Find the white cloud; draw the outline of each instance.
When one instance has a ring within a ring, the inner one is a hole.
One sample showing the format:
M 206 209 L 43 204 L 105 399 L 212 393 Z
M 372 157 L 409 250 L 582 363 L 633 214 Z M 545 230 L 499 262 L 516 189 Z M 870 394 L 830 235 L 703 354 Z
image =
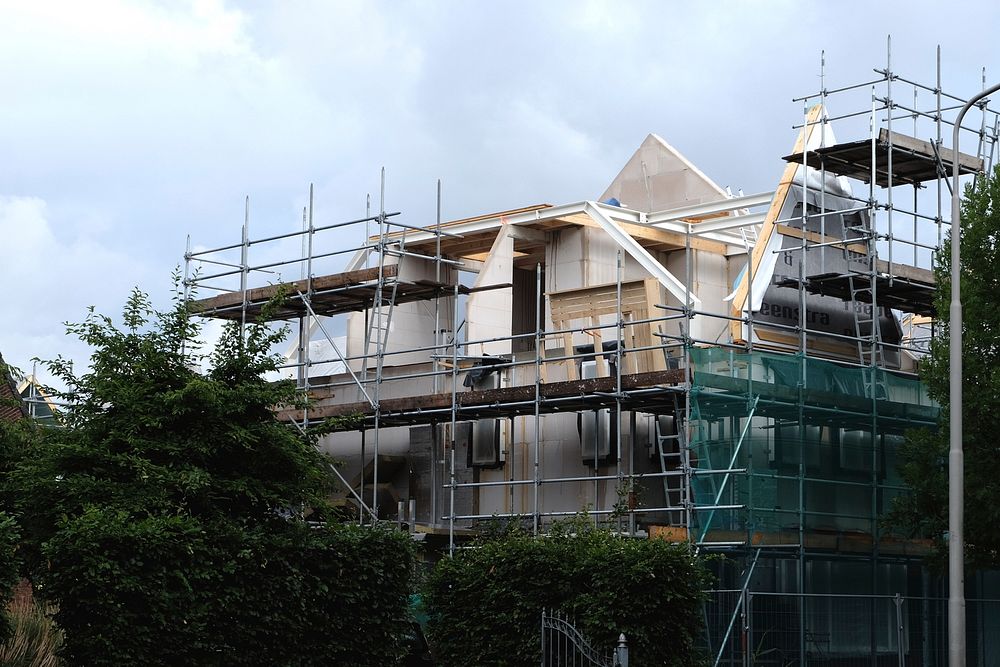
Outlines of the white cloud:
M 942 41 L 946 89 L 965 94 L 979 87 L 979 64 L 1000 73 L 990 30 L 1000 18 L 998 7 L 980 6 L 974 23 L 954 21 L 926 0 L 906 8 L 848 0 L 833 9 L 821 4 L 722 1 L 711 3 L 510 0 L 503 3 L 302 0 L 297 2 L 0 0 L 0 148 L 0 188 L 6 260 L 0 276 L 25 287 L 7 299 L 0 348 L 6 357 L 79 353 L 60 337 L 62 320 L 79 320 L 89 303 L 114 314 L 135 283 L 165 304 L 171 269 L 181 262 L 186 233 L 197 245 L 218 246 L 239 241 L 245 194 L 250 196 L 252 237 L 268 236 L 298 230 L 309 182 L 316 182 L 317 225 L 361 217 L 367 192 L 378 201 L 379 167 L 387 166 L 387 206 L 412 224 L 433 220 L 435 179 L 443 178 L 445 219 L 541 202 L 559 203 L 598 195 L 648 132 L 659 132 L 716 181 L 752 192 L 773 188 L 802 111 L 790 98 L 818 87 L 819 49 L 827 49 L 828 86 L 860 80 L 885 63 L 885 30 L 893 29 L 894 68 L 914 79 L 934 80 L 934 42 Z M 362 243 L 359 227 L 329 235 L 324 251 Z M 261 262 L 299 252 L 293 241 L 251 252 Z
M 63 335 L 65 321 L 80 321 L 86 314 L 86 306 L 92 305 L 109 314 L 115 314 L 134 284 L 145 279 L 145 269 L 135 259 L 113 249 L 106 239 L 82 234 L 61 235 L 51 221 L 47 203 L 37 197 L 0 196 L 0 236 L 4 241 L 3 260 L 0 264 L 0 282 L 6 286 L 3 303 L 4 317 L 3 355 L 14 364 L 26 369 L 32 357 L 53 358 L 59 354 L 85 361 L 85 347 L 78 342 Z
M 0 110 L 5 152 L 17 158 L 0 166 L 0 180 L 8 191 L 27 192 L 52 200 L 101 198 L 113 203 L 111 223 L 120 233 L 135 233 L 136 218 L 148 221 L 151 209 L 159 212 L 157 223 L 144 230 L 146 238 L 163 242 L 169 233 L 180 251 L 183 232 L 237 208 L 244 192 L 263 198 L 276 188 L 303 187 L 310 173 L 325 156 L 349 151 L 364 119 L 360 110 L 325 103 L 281 59 L 261 57 L 246 34 L 247 16 L 216 3 L 172 4 L 105 2 L 95 3 L 19 3 L 4 8 L 0 29 L 0 59 L 8 65 L 0 72 L 5 101 Z M 172 215 L 174 225 L 163 225 L 165 216 Z
M 65 54 L 72 53 L 74 49 L 100 44 L 136 51 L 158 52 L 191 66 L 206 54 L 231 54 L 248 51 L 243 34 L 245 17 L 241 12 L 227 9 L 218 0 L 198 0 L 194 2 L 161 4 L 112 0 L 95 0 L 84 2 L 42 0 L 29 3 L 14 2 L 1 4 L 10 23 L 22 36 L 21 45 L 41 33 L 55 38 L 45 46 Z

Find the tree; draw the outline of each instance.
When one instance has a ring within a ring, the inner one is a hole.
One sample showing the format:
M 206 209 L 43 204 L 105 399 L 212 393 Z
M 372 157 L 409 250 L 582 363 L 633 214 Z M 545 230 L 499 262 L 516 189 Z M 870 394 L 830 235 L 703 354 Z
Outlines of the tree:
M 56 621 L 65 632 L 65 657 L 73 664 L 353 664 L 390 665 L 400 653 L 412 555 L 407 537 L 386 531 L 305 523 L 304 509 L 323 508 L 331 487 L 330 462 L 314 445 L 320 431 L 302 433 L 275 419 L 274 408 L 303 402 L 292 382 L 267 380 L 278 362 L 269 350 L 286 335 L 261 323 L 227 326 L 210 356 L 198 351 L 199 325 L 179 296 L 170 312 L 155 313 L 146 295 L 135 290 L 124 309 L 120 330 L 110 318 L 93 313 L 67 329 L 93 348 L 90 370 L 78 376 L 64 358 L 47 365 L 67 388 L 61 398 L 73 406 L 64 416 L 65 428 L 49 434 L 34 456 L 21 461 L 14 474 L 28 569 L 41 594 L 58 605 Z M 195 368 L 206 360 L 211 367 L 204 375 Z
M 1000 311 L 1000 168 L 965 189 L 962 205 L 961 249 L 962 253 L 961 288 L 963 307 L 963 436 L 965 459 L 965 537 L 967 565 L 974 568 L 1000 567 L 1000 445 L 996 435 L 1000 430 Z M 933 432 L 925 431 L 910 433 L 901 451 L 901 474 L 910 491 L 896 499 L 887 523 L 911 536 L 932 538 L 934 545 L 933 561 L 940 565 L 947 557 L 948 496 L 949 350 L 951 275 L 951 244 L 947 240 L 936 256 L 936 334 L 931 342 L 930 353 L 920 364 L 920 373 L 931 397 L 941 405 L 940 428 Z

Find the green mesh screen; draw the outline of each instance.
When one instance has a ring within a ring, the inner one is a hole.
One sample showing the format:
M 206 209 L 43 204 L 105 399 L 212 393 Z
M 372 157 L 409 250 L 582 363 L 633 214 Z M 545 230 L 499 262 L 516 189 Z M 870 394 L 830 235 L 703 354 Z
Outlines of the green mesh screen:
M 867 549 L 879 538 L 879 518 L 902 489 L 897 468 L 897 453 L 908 428 L 935 428 L 938 411 L 919 381 L 878 369 L 854 367 L 793 355 L 736 352 L 718 348 L 691 349 L 690 445 L 695 512 L 692 519 L 693 537 L 704 542 L 748 541 L 761 544 L 799 543 L 799 530 L 808 531 L 813 546 L 843 549 L 853 538 L 858 551 Z

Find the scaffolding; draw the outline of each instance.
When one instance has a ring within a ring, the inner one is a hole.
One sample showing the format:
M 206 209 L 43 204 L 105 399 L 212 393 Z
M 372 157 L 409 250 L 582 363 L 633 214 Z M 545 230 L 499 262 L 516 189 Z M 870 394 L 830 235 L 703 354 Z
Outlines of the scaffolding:
M 888 585 L 913 587 L 911 570 L 928 545 L 891 534 L 878 522 L 902 487 L 895 461 L 906 430 L 936 425 L 937 412 L 913 371 L 933 332 L 934 254 L 949 230 L 942 206 L 952 165 L 975 178 L 993 168 L 1000 116 L 982 101 L 978 123 L 960 128 L 975 139 L 974 155 L 943 146 L 943 137 L 965 99 L 942 89 L 940 49 L 933 86 L 896 73 L 888 44 L 886 64 L 865 82 L 827 89 L 825 57 L 821 61 L 821 90 L 803 97 L 799 135 L 774 192 L 724 197 L 660 211 L 634 210 L 615 202 L 540 205 L 443 224 L 439 183 L 435 224 L 409 224 L 385 209 L 384 171 L 378 212 L 345 222 L 314 224 L 312 188 L 300 231 L 251 240 L 248 207 L 239 244 L 186 253 L 185 287 L 198 292 L 191 308 L 202 315 L 247 323 L 279 292 L 286 300 L 270 317 L 297 325 L 287 368 L 313 402 L 304 410 L 282 408 L 278 415 L 300 428 L 333 417 L 355 417 L 342 428 L 357 433 L 357 475 L 338 473 L 360 521 L 399 520 L 446 539 L 449 552 L 478 524 L 498 519 L 520 521 L 537 534 L 558 519 L 582 513 L 628 534 L 659 536 L 730 556 L 719 577 L 743 598 L 756 591 L 825 594 L 843 572 L 864 572 L 862 593 L 931 595 L 926 572 L 916 577 L 922 590 L 880 590 Z M 554 248 L 579 234 L 601 234 L 612 254 L 579 260 L 602 262 L 581 285 L 559 286 L 552 275 L 562 266 Z M 741 629 L 739 603 L 730 609 L 725 635 L 711 646 L 717 665 L 736 658 L 725 652 Z M 700 293 L 713 266 L 734 276 L 731 295 L 713 300 Z M 580 471 L 555 464 L 576 432 Z M 473 318 L 483 309 L 508 310 L 506 329 Z M 339 231 L 364 226 L 365 243 L 344 250 Z M 303 252 L 285 261 L 263 249 L 297 241 Z M 408 476 L 409 498 L 394 497 L 391 480 Z M 809 624 L 801 611 L 799 640 L 804 656 Z M 833 127 L 846 136 L 863 138 L 837 143 Z M 271 285 L 250 287 L 264 273 Z M 251 248 L 266 258 L 251 264 Z M 326 273 L 345 254 L 351 260 Z

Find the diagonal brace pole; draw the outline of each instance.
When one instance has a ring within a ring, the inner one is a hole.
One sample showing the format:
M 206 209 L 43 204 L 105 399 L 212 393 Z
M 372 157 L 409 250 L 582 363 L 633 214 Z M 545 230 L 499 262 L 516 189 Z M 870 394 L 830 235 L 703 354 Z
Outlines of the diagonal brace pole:
M 352 379 L 358 386 L 360 390 L 373 409 L 376 407 L 374 402 L 365 389 L 362 383 L 351 368 L 347 360 L 316 314 L 307 298 L 303 295 L 301 291 L 297 290 L 299 295 L 309 312 L 313 317 L 315 322 L 329 342 L 340 359 L 344 364 L 345 368 L 350 375 Z
M 754 396 L 749 409 L 746 419 L 746 423 L 743 427 L 727 468 L 727 472 L 714 498 L 713 507 L 718 506 L 727 484 L 732 474 L 732 470 L 735 463 L 738 458 L 744 442 L 749 431 L 759 398 L 759 396 Z M 716 510 L 712 509 L 709 514 L 704 526 L 700 537 L 698 541 L 699 545 L 703 542 L 713 519 Z
M 358 502 L 363 510 L 367 512 L 377 519 L 372 511 L 365 503 L 359 495 L 347 481 L 336 467 L 336 466 L 331 463 L 330 468 L 338 478 Z M 301 425 L 293 419 L 290 419 L 291 423 L 295 426 L 304 437 L 308 436 Z

